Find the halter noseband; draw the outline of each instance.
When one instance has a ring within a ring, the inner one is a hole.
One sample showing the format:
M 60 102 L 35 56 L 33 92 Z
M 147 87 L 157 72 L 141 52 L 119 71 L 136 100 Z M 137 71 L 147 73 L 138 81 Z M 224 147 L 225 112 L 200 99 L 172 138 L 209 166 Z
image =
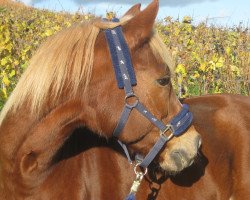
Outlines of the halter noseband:
M 125 125 L 127 121 L 132 110 L 135 109 L 145 117 L 152 123 L 160 130 L 160 136 L 158 140 L 149 152 L 144 158 L 141 155 L 137 156 L 137 160 L 139 160 L 139 166 L 147 169 L 148 166 L 167 142 L 175 136 L 176 137 L 180 135 L 189 127 L 191 123 L 193 118 L 192 114 L 189 110 L 188 105 L 183 104 L 180 112 L 166 125 L 158 119 L 141 103 L 139 99 L 133 91 L 133 88 L 136 84 L 136 78 L 135 74 L 131 60 L 128 46 L 124 38 L 121 25 L 111 29 L 104 30 L 105 34 L 108 44 L 116 77 L 119 90 L 120 89 L 124 89 L 125 93 L 125 105 L 124 107 L 118 123 L 113 133 L 113 137 L 118 137 Z M 124 150 L 129 160 L 131 161 L 126 145 L 119 141 L 118 141 Z M 134 103 L 129 103 L 130 98 L 134 99 Z M 167 137 L 166 132 L 170 130 L 171 134 Z M 115 18 L 111 21 L 116 22 L 120 22 Z

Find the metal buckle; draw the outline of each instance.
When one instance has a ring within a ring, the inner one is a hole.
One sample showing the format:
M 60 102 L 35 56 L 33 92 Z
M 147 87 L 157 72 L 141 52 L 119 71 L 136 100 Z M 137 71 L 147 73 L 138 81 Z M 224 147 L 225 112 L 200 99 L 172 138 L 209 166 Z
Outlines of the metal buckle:
M 160 131 L 160 137 L 161 137 L 168 141 L 174 137 L 174 133 L 173 135 L 174 130 L 172 125 L 171 124 L 167 124 L 166 127 L 166 128 L 164 131 Z M 165 134 L 169 129 L 171 132 L 172 133 L 168 136 Z

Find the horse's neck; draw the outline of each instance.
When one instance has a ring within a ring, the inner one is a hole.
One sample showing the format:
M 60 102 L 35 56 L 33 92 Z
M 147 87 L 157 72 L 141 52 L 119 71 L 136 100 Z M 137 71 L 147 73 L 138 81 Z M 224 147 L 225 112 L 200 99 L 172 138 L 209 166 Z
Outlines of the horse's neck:
M 88 130 L 78 129 L 71 135 L 60 149 L 54 161 L 54 167 L 53 172 L 43 184 L 41 189 L 45 189 L 44 193 L 51 192 L 46 190 L 52 189 L 56 183 L 58 188 L 64 188 L 64 191 L 59 193 L 55 192 L 56 199 L 111 199 L 123 199 L 128 193 L 134 177 L 133 166 L 129 164 L 120 147 L 119 144 L 112 140 L 107 141 L 106 138 L 101 138 Z M 69 182 L 70 183 L 76 186 L 73 187 L 68 187 Z M 84 197 L 79 198 L 79 194 L 84 194 Z M 122 185 L 122 187 L 117 187 L 117 185 Z
M 11 195 L 13 192 L 14 188 L 12 181 L 9 180 L 14 179 L 12 175 L 10 176 L 9 174 L 14 174 L 15 170 L 15 166 L 17 155 L 17 153 L 25 140 L 32 126 L 32 125 L 36 123 L 36 119 L 32 116 L 27 108 L 23 107 L 23 108 L 19 110 L 15 113 L 8 113 L 5 118 L 4 118 L 0 127 L 0 184 L 0 199 L 6 199 L 3 197 L 3 193 L 7 193 L 9 198 L 11 199 Z
M 15 114 L 7 114 L 0 128 L 0 162 L 5 164 L 1 166 L 0 173 L 7 179 L 3 180 L 10 185 L 20 184 L 17 189 L 23 190 L 25 188 L 32 188 L 40 184 L 43 179 L 43 174 L 47 174 L 50 169 L 52 159 L 68 137 L 76 127 L 85 124 L 85 114 L 90 112 L 84 105 L 74 102 L 68 102 L 56 108 L 39 119 L 27 109 L 27 107 L 20 108 Z M 13 174 L 16 176 L 7 178 L 9 173 Z M 6 184 L 5 187 L 9 187 Z M 18 194 L 18 191 L 14 192 Z
M 0 127 L 0 155 L 2 156 L 4 155 L 10 159 L 13 159 L 16 155 L 16 153 L 28 134 L 33 125 L 37 123 L 37 119 L 33 116 L 30 113 L 28 109 L 23 107 L 23 108 L 14 113 L 7 114 Z

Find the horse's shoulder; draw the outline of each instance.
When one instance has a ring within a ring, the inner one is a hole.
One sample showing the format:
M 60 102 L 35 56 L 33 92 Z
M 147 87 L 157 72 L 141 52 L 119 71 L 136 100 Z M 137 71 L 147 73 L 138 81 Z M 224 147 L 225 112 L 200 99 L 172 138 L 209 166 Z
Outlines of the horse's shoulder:
M 208 95 L 192 98 L 186 99 L 184 102 L 190 105 L 190 109 L 194 116 L 194 123 L 199 126 L 211 130 L 213 129 L 213 132 L 224 132 L 238 137 L 239 135 L 250 138 L 250 134 L 246 134 L 250 128 L 250 97 L 246 96 L 226 94 L 217 94 L 215 95 Z

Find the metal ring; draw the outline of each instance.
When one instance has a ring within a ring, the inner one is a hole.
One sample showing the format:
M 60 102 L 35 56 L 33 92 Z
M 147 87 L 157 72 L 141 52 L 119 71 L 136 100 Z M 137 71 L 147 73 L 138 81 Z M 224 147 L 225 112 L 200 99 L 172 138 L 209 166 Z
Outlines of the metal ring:
M 146 168 L 144 168 L 145 171 L 144 172 L 138 171 L 137 172 L 137 167 L 140 166 L 141 163 L 137 163 L 134 168 L 135 175 L 136 174 L 142 173 L 142 174 L 144 177 L 147 173 L 148 169 Z
M 125 97 L 125 102 L 127 107 L 132 108 L 136 107 L 139 102 L 139 99 L 137 95 L 133 93 L 129 94 L 128 93 Z M 129 102 L 128 101 L 129 98 L 135 98 L 134 102 L 131 103 Z

